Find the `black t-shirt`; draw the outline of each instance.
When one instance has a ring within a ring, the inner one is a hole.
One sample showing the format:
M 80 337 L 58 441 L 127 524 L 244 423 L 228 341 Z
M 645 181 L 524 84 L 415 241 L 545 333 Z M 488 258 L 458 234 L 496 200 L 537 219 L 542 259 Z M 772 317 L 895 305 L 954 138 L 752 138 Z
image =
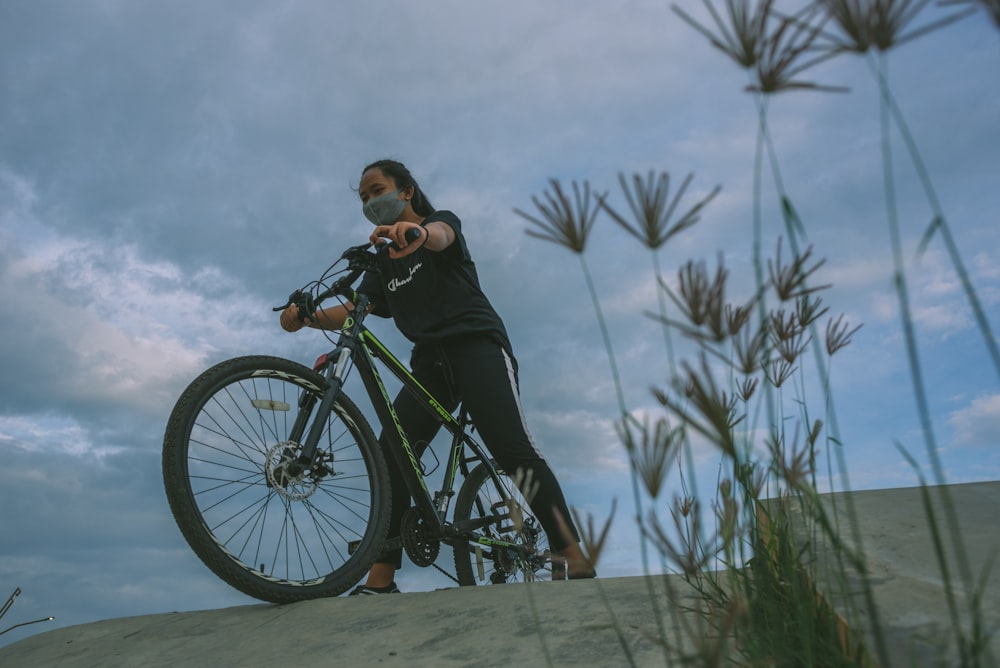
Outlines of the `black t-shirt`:
M 423 225 L 440 220 L 455 231 L 455 241 L 441 252 L 435 252 L 422 247 L 408 256 L 395 260 L 390 259 L 387 252 L 378 253 L 379 272 L 367 272 L 357 290 L 369 296 L 376 315 L 393 318 L 400 331 L 419 348 L 425 344 L 475 336 L 491 336 L 509 348 L 508 336 L 502 321 L 481 289 L 475 265 L 469 252 L 458 217 L 450 211 L 435 211 L 424 220 Z

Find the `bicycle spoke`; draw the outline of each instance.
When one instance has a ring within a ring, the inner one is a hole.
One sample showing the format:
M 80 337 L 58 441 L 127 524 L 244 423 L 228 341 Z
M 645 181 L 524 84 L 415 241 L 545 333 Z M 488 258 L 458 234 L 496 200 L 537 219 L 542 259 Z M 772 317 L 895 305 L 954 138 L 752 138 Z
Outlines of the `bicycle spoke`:
M 241 494 L 251 488 L 259 485 L 256 483 L 244 484 L 242 488 L 237 489 L 230 494 L 209 505 L 204 506 L 203 510 L 208 513 L 215 508 Z M 196 498 L 199 496 L 203 496 L 210 492 L 216 491 L 232 485 L 238 485 L 244 482 L 242 479 L 238 481 L 231 481 L 201 490 L 195 493 Z M 193 478 L 196 479 L 204 479 L 202 478 Z
M 539 579 L 547 572 L 548 541 L 525 501 L 511 480 L 505 475 L 499 476 L 504 488 L 499 488 L 484 464 L 471 471 L 460 491 L 455 510 L 455 521 L 474 520 L 488 520 L 476 537 L 503 544 L 485 546 L 474 544 L 459 543 L 454 546 L 456 570 L 460 584 L 465 585 L 531 581 Z M 483 571 L 479 574 L 480 561 Z
M 179 401 L 168 427 L 164 450 L 164 475 L 172 511 L 193 549 L 212 570 L 239 590 L 277 603 L 340 593 L 356 582 L 374 559 L 385 535 L 387 521 L 376 509 L 389 502 L 387 473 L 376 440 L 362 413 L 342 394 L 323 421 L 317 454 L 307 461 L 292 429 L 310 429 L 325 381 L 312 370 L 279 358 L 247 357 L 221 363 L 195 380 Z
M 265 440 L 262 434 L 252 430 L 249 433 L 245 427 L 250 427 L 254 421 L 246 413 L 238 400 L 234 398 L 229 388 L 225 388 L 224 392 L 232 406 L 224 406 L 217 396 L 212 398 L 213 403 L 220 409 L 222 413 L 243 435 L 248 443 L 246 447 L 254 449 L 258 452 L 263 452 Z M 208 414 L 207 417 L 217 425 L 222 435 L 240 447 L 240 442 L 230 436 L 217 419 L 214 414 Z M 251 445 L 255 441 L 261 446 L 259 448 Z M 241 417 L 240 421 L 235 417 L 236 413 Z M 242 382 L 239 387 L 242 391 Z

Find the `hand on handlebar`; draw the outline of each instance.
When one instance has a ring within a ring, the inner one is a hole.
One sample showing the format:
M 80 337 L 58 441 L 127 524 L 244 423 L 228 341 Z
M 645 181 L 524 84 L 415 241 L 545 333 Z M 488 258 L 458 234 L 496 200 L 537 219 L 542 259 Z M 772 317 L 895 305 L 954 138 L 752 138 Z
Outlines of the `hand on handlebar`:
M 302 317 L 299 307 L 295 304 L 291 304 L 282 311 L 279 321 L 282 328 L 288 332 L 296 332 L 307 326 L 307 320 L 312 320 L 308 316 Z
M 281 311 L 279 322 L 284 331 L 297 332 L 307 325 L 326 330 L 333 330 L 341 328 L 357 296 L 351 286 L 364 272 L 377 268 L 376 253 L 371 252 L 372 244 L 389 247 L 380 252 L 389 252 L 391 258 L 396 259 L 412 253 L 427 241 L 427 231 L 414 223 L 398 223 L 390 226 L 378 226 L 372 235 L 370 243 L 348 248 L 337 262 L 347 261 L 349 267 L 347 273 L 343 274 L 330 286 L 320 291 L 324 286 L 331 267 L 320 280 L 292 293 L 284 304 L 273 308 L 275 312 Z M 344 297 L 347 301 L 332 309 L 320 309 L 320 305 L 331 296 Z M 401 235 L 405 246 L 400 247 L 394 239 Z M 378 233 L 381 231 L 392 240 L 388 242 Z
M 390 225 L 377 225 L 370 236 L 371 244 L 378 245 L 384 243 L 384 239 L 390 239 L 389 252 L 390 259 L 398 259 L 412 253 L 426 243 L 428 231 L 416 223 L 405 221 L 400 221 Z
M 283 329 L 289 332 L 297 332 L 312 321 L 316 308 L 316 304 L 311 294 L 297 289 L 289 296 L 288 301 L 281 313 L 279 321 Z

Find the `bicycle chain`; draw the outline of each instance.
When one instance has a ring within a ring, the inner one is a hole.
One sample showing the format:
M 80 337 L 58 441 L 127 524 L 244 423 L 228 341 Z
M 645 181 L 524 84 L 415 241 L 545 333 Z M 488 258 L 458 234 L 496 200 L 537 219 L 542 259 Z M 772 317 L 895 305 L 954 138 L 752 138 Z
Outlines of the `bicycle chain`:
M 457 584 L 461 584 L 455 575 L 453 575 L 448 571 L 443 568 L 436 563 L 434 563 L 431 565 L 451 580 Z

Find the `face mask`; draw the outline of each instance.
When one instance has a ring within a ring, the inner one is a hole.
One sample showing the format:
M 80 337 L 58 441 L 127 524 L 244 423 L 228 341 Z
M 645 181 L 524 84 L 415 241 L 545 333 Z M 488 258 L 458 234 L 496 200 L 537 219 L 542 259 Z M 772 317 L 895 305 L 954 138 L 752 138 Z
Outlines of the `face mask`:
M 397 196 L 401 189 L 396 190 L 371 199 L 363 205 L 363 212 L 366 218 L 374 225 L 389 225 L 395 222 L 397 217 L 401 214 L 406 205 L 406 201 L 399 199 Z

